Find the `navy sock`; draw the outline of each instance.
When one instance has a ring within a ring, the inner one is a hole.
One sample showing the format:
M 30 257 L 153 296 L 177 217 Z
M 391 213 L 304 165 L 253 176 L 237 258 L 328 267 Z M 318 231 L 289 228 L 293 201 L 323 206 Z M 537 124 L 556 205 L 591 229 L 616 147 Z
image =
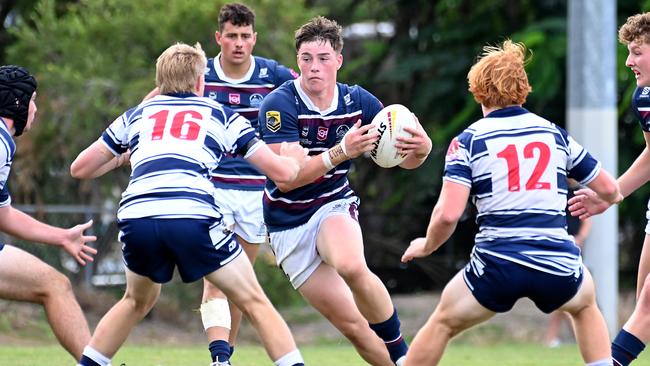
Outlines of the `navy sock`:
M 383 340 L 388 350 L 391 360 L 395 362 L 407 353 L 408 349 L 407 343 L 402 336 L 400 329 L 401 324 L 396 310 L 395 309 L 393 315 L 387 320 L 381 323 L 369 324 L 370 328 Z
M 217 340 L 211 342 L 208 347 L 210 351 L 213 363 L 217 361 L 222 362 L 228 361 L 230 357 L 230 347 L 227 341 L 221 340 Z
M 87 356 L 83 354 L 79 362 L 79 365 L 86 366 L 102 366 Z
M 624 366 L 628 366 L 642 352 L 646 345 L 634 335 L 622 329 L 615 338 L 611 345 L 612 353 L 612 357 L 615 365 Z

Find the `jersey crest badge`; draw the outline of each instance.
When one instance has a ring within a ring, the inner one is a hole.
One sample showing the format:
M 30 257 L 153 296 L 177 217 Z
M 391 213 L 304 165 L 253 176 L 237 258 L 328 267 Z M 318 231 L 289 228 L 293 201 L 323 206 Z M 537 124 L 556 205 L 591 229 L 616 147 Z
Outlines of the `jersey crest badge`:
M 237 105 L 241 103 L 240 93 L 229 93 L 229 103 L 231 104 L 235 104 Z
M 328 133 L 328 129 L 327 127 L 319 126 L 317 130 L 317 139 L 320 141 L 325 141 L 327 138 Z
M 268 129 L 272 132 L 276 132 L 280 129 L 281 125 L 281 116 L 279 111 L 267 111 L 265 115 L 266 117 L 266 125 Z

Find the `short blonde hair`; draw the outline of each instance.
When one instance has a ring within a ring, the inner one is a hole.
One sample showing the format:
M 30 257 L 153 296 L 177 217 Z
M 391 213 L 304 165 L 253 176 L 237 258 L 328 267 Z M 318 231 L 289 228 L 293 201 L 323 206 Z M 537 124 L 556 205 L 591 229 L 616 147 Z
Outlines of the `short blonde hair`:
M 526 47 L 521 43 L 515 43 L 510 40 L 506 40 L 499 46 L 485 46 L 482 54 L 478 61 L 471 67 L 467 77 L 470 91 L 477 102 L 488 108 L 497 107 L 505 107 L 511 105 L 521 105 L 525 102 L 528 95 L 532 90 L 525 71 L 526 57 Z
M 650 44 L 650 12 L 638 14 L 628 17 L 626 23 L 618 30 L 618 38 L 620 42 L 626 45 L 635 41 L 639 41 L 642 43 Z
M 203 76 L 207 63 L 206 55 L 198 42 L 193 46 L 181 43 L 176 43 L 168 48 L 158 57 L 156 65 L 156 84 L 161 94 L 194 92 L 198 78 Z

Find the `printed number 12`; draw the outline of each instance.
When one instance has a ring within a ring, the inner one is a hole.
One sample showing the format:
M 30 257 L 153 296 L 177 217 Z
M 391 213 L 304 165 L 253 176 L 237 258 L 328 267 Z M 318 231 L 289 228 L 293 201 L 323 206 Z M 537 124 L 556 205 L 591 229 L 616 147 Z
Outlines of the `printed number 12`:
M 548 190 L 551 186 L 549 182 L 540 182 L 540 178 L 545 171 L 550 161 L 550 148 L 545 144 L 541 142 L 531 142 L 524 147 L 524 158 L 529 159 L 534 158 L 534 152 L 536 149 L 539 153 L 538 160 L 532 173 L 526 183 L 525 190 Z M 508 170 L 508 191 L 513 192 L 520 191 L 520 185 L 519 158 L 515 144 L 509 144 L 506 148 L 497 154 L 497 157 L 505 159 Z

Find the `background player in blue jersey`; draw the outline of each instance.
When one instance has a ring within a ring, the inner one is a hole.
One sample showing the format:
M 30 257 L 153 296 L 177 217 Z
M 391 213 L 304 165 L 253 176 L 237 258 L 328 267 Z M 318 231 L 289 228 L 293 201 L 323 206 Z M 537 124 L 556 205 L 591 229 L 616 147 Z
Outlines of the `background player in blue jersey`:
M 50 226 L 35 219 L 12 207 L 10 194 L 7 182 L 16 149 L 13 137 L 31 129 L 37 109 L 35 101 L 37 83 L 33 76 L 24 68 L 10 65 L 0 67 L 0 232 L 26 240 L 59 246 L 82 265 L 93 260 L 92 255 L 96 254 L 96 250 L 85 243 L 96 240 L 95 236 L 87 236 L 82 233 L 92 225 L 92 221 L 67 229 Z M 0 243 L 0 298 L 8 300 L 24 301 L 43 305 L 49 323 L 58 341 L 77 361 L 80 357 L 84 346 L 90 338 L 89 328 L 81 309 L 75 298 L 70 282 L 67 277 L 34 256 L 14 246 Z
M 468 74 L 469 90 L 481 106 L 484 117 L 471 125 L 451 142 L 446 158 L 443 186 L 428 227 L 426 237 L 414 239 L 402 257 L 403 262 L 431 254 L 451 236 L 470 196 L 478 211 L 477 220 L 479 227 L 470 262 L 446 286 L 436 309 L 414 338 L 405 365 L 437 365 L 449 340 L 458 333 L 491 317 L 496 313 L 509 311 L 519 298 L 528 297 L 545 313 L 560 309 L 572 315 L 577 339 L 584 361 L 591 366 L 612 365 L 606 324 L 595 302 L 595 289 L 589 272 L 582 264 L 580 250 L 566 230 L 567 177 L 587 185 L 607 202 L 617 202 L 622 198 L 615 181 L 587 151 L 570 137 L 565 130 L 521 107 L 531 90 L 524 67 L 526 50 L 523 45 L 507 40 L 498 47 L 485 47 L 482 58 L 473 65 Z
M 208 59 L 205 77 L 205 96 L 231 108 L 249 120 L 254 129 L 258 132 L 258 118 L 259 108 L 265 96 L 282 83 L 298 76 L 295 72 L 273 60 L 251 55 L 258 35 L 255 31 L 255 15 L 251 9 L 240 3 L 230 3 L 224 5 L 220 10 L 215 39 L 221 51 L 216 57 Z M 240 156 L 226 156 L 212 173 L 212 180 L 217 189 L 215 195 L 227 226 L 232 228 L 249 259 L 254 263 L 261 244 L 266 241 L 267 234 L 263 216 L 262 197 L 266 177 L 256 168 Z M 200 310 L 209 342 L 209 348 L 213 362 L 227 362 L 233 351 L 241 319 L 241 312 L 231 304 L 230 310 L 231 318 L 227 318 L 228 304 L 223 293 L 209 282 L 204 280 L 203 303 Z
M 100 321 L 81 360 L 81 365 L 106 366 L 126 339 L 131 329 L 151 310 L 159 296 L 162 284 L 171 280 L 174 268 L 178 268 L 182 281 L 189 282 L 206 278 L 221 289 L 246 314 L 257 331 L 269 355 L 277 366 L 303 365 L 303 361 L 287 325 L 274 308 L 257 282 L 250 261 L 241 255 L 242 249 L 224 223 L 214 196 L 214 186 L 208 177 L 225 154 L 240 154 L 260 169 L 271 179 L 286 183 L 295 179 L 307 156 L 302 148 L 285 144 L 277 156 L 258 138 L 248 120 L 218 103 L 203 97 L 204 86 L 205 54 L 198 44 L 194 47 L 178 43 L 162 53 L 156 64 L 156 83 L 161 95 L 154 97 L 127 111 L 115 120 L 98 140 L 80 154 L 71 166 L 71 175 L 81 178 L 93 177 L 120 165 L 119 155 L 129 151 L 132 170 L 129 185 L 123 194 L 117 216 L 124 259 L 127 284 L 125 295 Z
M 316 17 L 296 31 L 297 61 L 301 74 L 297 80 L 287 82 L 266 97 L 259 113 L 263 139 L 277 152 L 283 142 L 306 147 L 313 157 L 306 165 L 294 183 L 280 184 L 267 180 L 264 199 L 264 216 L 270 235 L 270 243 L 279 265 L 287 275 L 293 286 L 320 312 L 352 342 L 361 356 L 372 365 L 401 364 L 407 346 L 401 335 L 399 319 L 388 292 L 379 278 L 369 270 L 364 257 L 362 233 L 357 220 L 358 199 L 348 183 L 347 176 L 352 159 L 371 149 L 378 136 L 376 132 L 368 133 L 371 120 L 383 107 L 377 98 L 359 86 L 350 86 L 337 82 L 337 72 L 343 61 L 341 27 L 335 22 L 322 17 Z M 414 169 L 424 161 L 431 149 L 431 141 L 418 123 L 417 129 L 409 129 L 413 137 L 402 139 L 398 147 L 409 156 L 400 166 Z
M 650 180 L 650 13 L 644 13 L 629 17 L 618 33 L 619 41 L 627 46 L 629 53 L 625 64 L 634 72 L 637 86 L 632 98 L 632 103 L 643 131 L 646 147 L 628 169 L 617 179 L 622 194 L 626 197 Z M 650 281 L 648 277 L 650 273 L 650 221 L 645 228 L 646 233 L 640 260 L 637 279 L 637 302 L 633 313 L 615 338 L 612 344 L 612 355 L 616 365 L 629 365 L 642 352 L 650 338 Z M 589 190 L 576 191 L 576 197 L 570 201 L 572 213 L 584 218 L 601 213 L 611 205 L 600 199 Z M 650 200 L 646 217 L 650 220 Z

